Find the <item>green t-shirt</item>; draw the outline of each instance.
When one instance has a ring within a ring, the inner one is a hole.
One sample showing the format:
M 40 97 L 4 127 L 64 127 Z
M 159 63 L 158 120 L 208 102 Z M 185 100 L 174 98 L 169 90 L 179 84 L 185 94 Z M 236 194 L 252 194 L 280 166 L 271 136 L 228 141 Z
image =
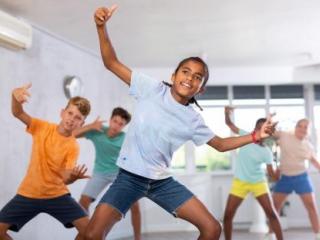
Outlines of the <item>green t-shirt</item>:
M 107 136 L 108 127 L 102 127 L 103 132 L 98 131 L 94 130 L 86 132 L 84 137 L 92 141 L 94 145 L 95 149 L 95 154 L 94 173 L 114 173 L 118 171 L 118 167 L 116 163 L 120 150 L 124 140 L 125 134 L 126 133 L 122 132 L 118 135 L 112 138 Z
M 272 164 L 273 157 L 270 148 L 266 146 L 261 146 L 257 144 L 251 143 L 240 148 L 235 162 L 235 177 L 241 180 L 246 182 L 253 183 L 261 182 L 266 180 L 265 175 L 265 171 L 263 167 L 266 164 Z M 239 135 L 245 135 L 249 133 L 240 129 Z

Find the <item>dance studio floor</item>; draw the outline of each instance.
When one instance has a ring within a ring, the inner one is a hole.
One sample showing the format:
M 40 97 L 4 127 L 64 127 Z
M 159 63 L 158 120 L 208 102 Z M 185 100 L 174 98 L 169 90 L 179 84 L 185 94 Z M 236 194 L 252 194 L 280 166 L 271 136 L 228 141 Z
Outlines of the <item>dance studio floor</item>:
M 195 232 L 172 232 L 168 233 L 161 233 L 143 234 L 142 240 L 193 240 L 197 239 L 197 233 Z M 289 229 L 291 230 L 286 230 L 284 233 L 284 239 L 293 240 L 313 240 L 314 236 L 311 230 L 312 229 Z M 235 231 L 234 233 L 233 240 L 263 240 L 263 235 L 259 234 L 255 234 L 249 233 L 246 231 Z M 122 238 L 118 240 L 132 240 L 132 238 Z M 221 237 L 220 239 L 222 240 L 225 238 Z

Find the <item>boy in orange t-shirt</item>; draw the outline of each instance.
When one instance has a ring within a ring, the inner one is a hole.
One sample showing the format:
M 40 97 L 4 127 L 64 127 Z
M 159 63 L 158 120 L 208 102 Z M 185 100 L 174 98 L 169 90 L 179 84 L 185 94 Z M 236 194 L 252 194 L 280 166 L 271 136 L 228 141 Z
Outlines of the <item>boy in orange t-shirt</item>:
M 7 233 L 8 229 L 14 231 L 18 231 L 29 221 L 38 214 L 43 212 L 52 216 L 61 222 L 66 227 L 76 227 L 78 231 L 77 239 L 83 239 L 84 232 L 89 220 L 85 212 L 71 196 L 66 186 L 79 179 L 88 178 L 85 174 L 87 170 L 85 166 L 76 166 L 76 161 L 79 154 L 79 147 L 74 136 L 72 135 L 72 131 L 84 124 L 84 120 L 90 111 L 90 104 L 87 99 L 80 97 L 71 98 L 68 103 L 65 109 L 61 111 L 61 120 L 59 124 L 53 124 L 39 119 L 33 118 L 23 110 L 22 104 L 25 103 L 30 95 L 28 90 L 31 86 L 31 83 L 20 88 L 14 89 L 12 93 L 12 114 L 26 125 L 26 131 L 32 135 L 33 142 L 31 158 L 26 176 L 20 185 L 16 196 L 11 200 L 7 204 L 0 212 L 0 240 L 12 239 Z

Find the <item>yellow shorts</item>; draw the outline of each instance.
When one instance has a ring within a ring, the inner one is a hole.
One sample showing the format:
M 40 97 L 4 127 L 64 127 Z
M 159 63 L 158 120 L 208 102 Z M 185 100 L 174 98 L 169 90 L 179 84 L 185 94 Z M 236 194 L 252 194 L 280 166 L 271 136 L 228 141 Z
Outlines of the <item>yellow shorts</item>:
M 251 183 L 247 182 L 234 178 L 233 180 L 231 189 L 230 194 L 234 195 L 243 199 L 245 198 L 247 194 L 251 192 L 255 197 L 258 197 L 264 194 L 269 193 L 269 189 L 268 185 L 266 181 L 255 183 Z

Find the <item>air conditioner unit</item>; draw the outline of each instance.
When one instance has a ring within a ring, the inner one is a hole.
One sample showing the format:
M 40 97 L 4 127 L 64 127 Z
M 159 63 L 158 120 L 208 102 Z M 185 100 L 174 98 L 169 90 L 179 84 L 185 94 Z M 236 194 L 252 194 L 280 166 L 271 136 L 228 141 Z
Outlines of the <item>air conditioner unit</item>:
M 26 49 L 31 47 L 32 39 L 32 26 L 29 24 L 6 13 L 0 10 L 0 44 L 3 46 L 8 47 L 14 49 Z

